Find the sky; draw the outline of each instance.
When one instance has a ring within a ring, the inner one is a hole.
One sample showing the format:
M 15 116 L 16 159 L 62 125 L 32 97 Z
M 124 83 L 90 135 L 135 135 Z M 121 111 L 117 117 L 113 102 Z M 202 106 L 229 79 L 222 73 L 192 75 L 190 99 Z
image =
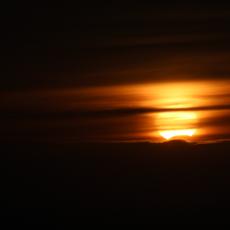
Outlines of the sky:
M 7 140 L 31 140 L 100 141 L 161 141 L 160 131 L 170 129 L 196 129 L 197 134 L 194 141 L 215 141 L 230 138 L 229 127 L 229 80 L 230 68 L 229 64 L 230 10 L 229 4 L 220 2 L 204 4 L 186 1 L 186 3 L 166 2 L 146 4 L 121 4 L 112 1 L 106 4 L 86 2 L 72 7 L 60 6 L 56 5 L 51 8 L 40 6 L 32 7 L 20 5 L 4 15 L 3 37 L 2 42 L 4 58 L 4 74 L 0 81 L 1 105 L 1 138 Z

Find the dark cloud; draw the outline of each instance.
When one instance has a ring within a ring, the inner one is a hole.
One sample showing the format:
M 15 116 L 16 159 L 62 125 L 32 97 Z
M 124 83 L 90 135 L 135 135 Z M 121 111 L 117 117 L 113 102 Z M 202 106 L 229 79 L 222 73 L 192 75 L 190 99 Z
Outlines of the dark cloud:
M 7 71 L 0 83 L 1 90 L 37 88 L 45 88 L 77 86 L 114 84 L 163 80 L 173 80 L 179 78 L 185 79 L 190 78 L 228 78 L 230 72 L 228 63 L 229 57 L 229 37 L 230 9 L 229 4 L 220 3 L 198 4 L 186 1 L 186 3 L 171 3 L 167 2 L 151 4 L 121 4 L 115 3 L 103 4 L 79 4 L 71 8 L 57 6 L 52 8 L 46 8 L 39 6 L 35 8 L 17 8 L 6 16 L 5 27 L 8 29 L 3 44 L 6 55 L 4 59 L 7 63 Z
M 0 118 L 9 118 L 7 119 L 13 118 L 20 119 L 20 118 L 28 120 L 29 118 L 34 119 L 46 119 L 50 118 L 53 119 L 57 118 L 61 119 L 70 118 L 84 118 L 89 117 L 93 118 L 98 117 L 119 117 L 137 115 L 153 113 L 173 112 L 200 111 L 211 111 L 230 110 L 230 104 L 226 104 L 224 105 L 198 106 L 198 107 L 174 108 L 165 108 L 143 107 L 122 108 L 106 109 L 101 109 L 97 110 L 93 109 L 87 109 L 81 110 L 75 109 L 75 110 L 67 108 L 63 110 L 57 107 L 55 108 L 48 108 L 28 109 L 30 108 L 7 109 L 1 110 Z

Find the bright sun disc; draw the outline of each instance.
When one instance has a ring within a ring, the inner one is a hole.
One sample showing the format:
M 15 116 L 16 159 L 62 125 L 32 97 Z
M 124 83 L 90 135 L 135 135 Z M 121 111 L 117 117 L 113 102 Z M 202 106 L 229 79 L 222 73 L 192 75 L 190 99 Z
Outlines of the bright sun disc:
M 197 129 L 187 129 L 183 130 L 172 130 L 162 131 L 161 130 L 160 135 L 167 140 L 171 139 L 175 137 L 182 136 L 187 136 L 191 137 L 195 134 L 196 130 Z

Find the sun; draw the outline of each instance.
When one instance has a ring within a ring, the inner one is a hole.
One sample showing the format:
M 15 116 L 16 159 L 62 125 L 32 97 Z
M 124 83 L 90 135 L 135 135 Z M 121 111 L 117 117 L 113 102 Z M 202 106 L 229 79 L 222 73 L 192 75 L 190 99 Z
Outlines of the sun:
M 184 136 L 191 137 L 196 133 L 196 129 L 185 129 L 183 130 L 173 130 L 161 131 L 159 132 L 160 134 L 164 139 L 169 140 L 176 137 L 182 137 Z
M 194 112 L 190 112 L 172 111 L 174 112 L 170 112 L 160 113 L 158 116 L 158 121 L 157 119 L 159 130 L 158 128 L 159 135 L 165 139 L 166 140 L 175 139 L 175 138 L 179 139 L 183 139 L 187 140 L 194 136 L 197 132 L 196 126 L 197 124 L 197 120 L 198 118 L 196 113 Z

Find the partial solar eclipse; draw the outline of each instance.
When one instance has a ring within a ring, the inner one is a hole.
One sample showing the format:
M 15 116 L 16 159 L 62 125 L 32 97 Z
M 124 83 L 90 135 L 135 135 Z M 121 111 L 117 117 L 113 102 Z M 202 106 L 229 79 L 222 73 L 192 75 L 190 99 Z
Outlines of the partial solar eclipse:
M 196 133 L 196 129 L 187 129 L 183 130 L 175 130 L 161 131 L 160 134 L 164 139 L 169 140 L 176 137 L 180 138 L 181 137 L 191 137 Z
M 196 126 L 197 118 L 197 114 L 193 112 L 167 112 L 165 113 L 160 113 L 158 117 L 159 135 L 165 139 L 165 140 L 178 139 L 184 139 L 188 140 L 189 139 L 196 134 L 197 130 L 195 127 Z

